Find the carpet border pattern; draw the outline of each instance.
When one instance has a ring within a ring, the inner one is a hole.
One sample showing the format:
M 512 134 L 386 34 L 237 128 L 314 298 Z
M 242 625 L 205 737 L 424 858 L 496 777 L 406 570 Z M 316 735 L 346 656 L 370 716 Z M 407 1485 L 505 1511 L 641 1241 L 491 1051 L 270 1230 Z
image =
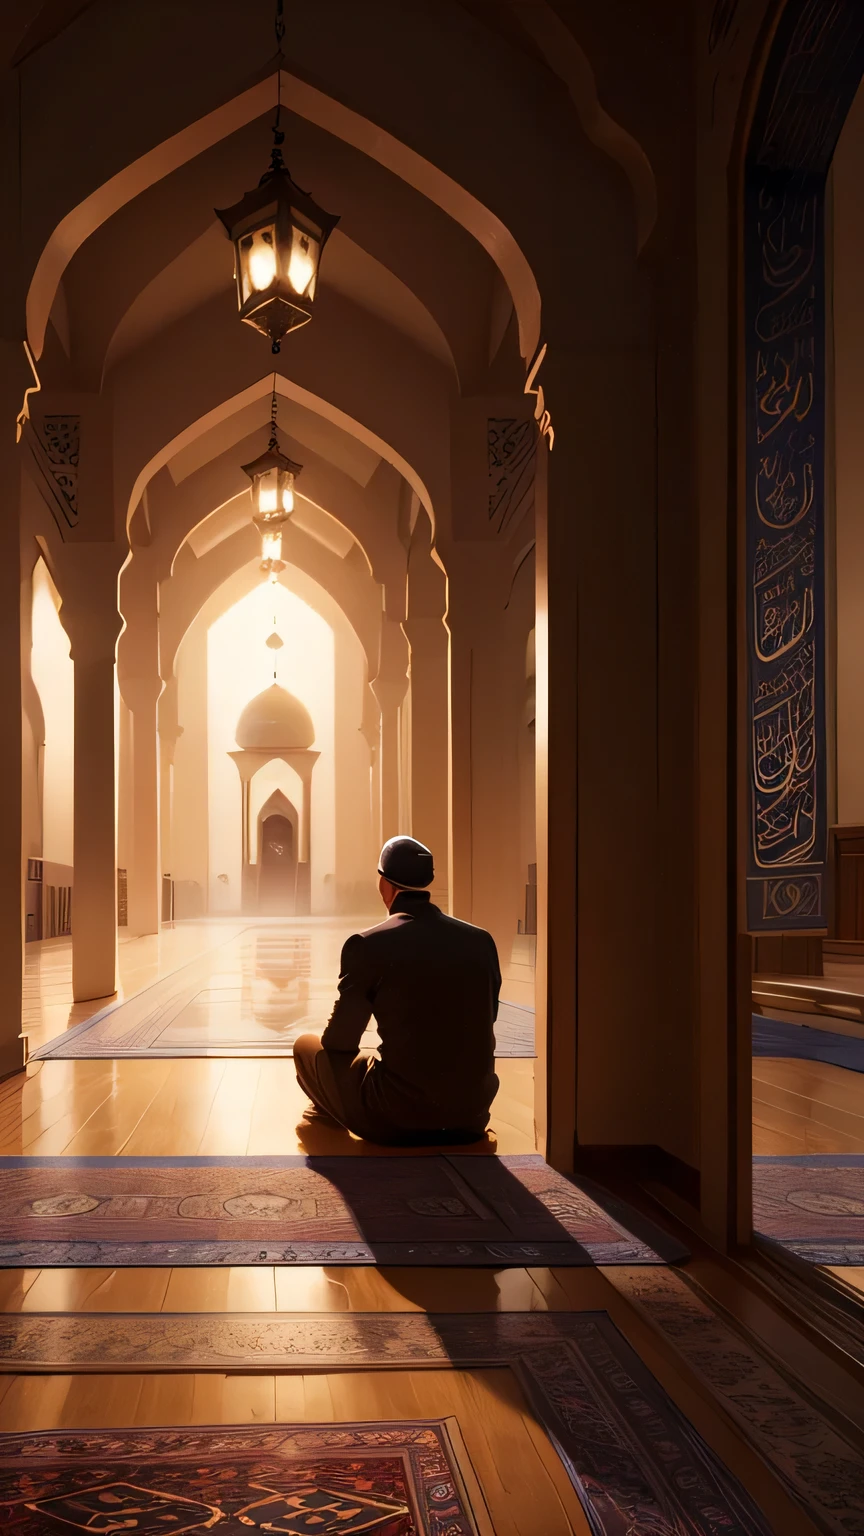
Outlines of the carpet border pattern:
M 319 1457 L 347 1463 L 355 1475 L 367 1462 L 391 1458 L 400 1464 L 406 1498 L 375 1500 L 374 1528 L 390 1531 L 421 1528 L 425 1536 L 493 1536 L 491 1521 L 456 1421 L 452 1418 L 260 1425 L 156 1426 L 99 1430 L 51 1430 L 0 1435 L 0 1471 L 19 1478 L 14 1502 L 0 1496 L 17 1529 L 20 1506 L 43 1522 L 46 1504 L 69 1501 L 73 1508 L 47 1512 L 51 1525 L 116 1532 L 138 1526 L 138 1520 L 104 1508 L 80 1508 L 81 1497 L 132 1497 L 139 1516 L 142 1493 L 160 1501 L 144 1515 L 147 1531 L 163 1530 L 181 1519 L 188 1532 L 249 1527 L 269 1531 L 299 1529 L 284 1503 L 285 1475 L 295 1471 L 287 1491 L 296 1492 L 298 1471 Z M 203 1482 L 207 1493 L 181 1494 L 173 1485 L 185 1466 Z M 123 1473 L 152 1475 L 154 1469 L 167 1480 L 156 1490 L 123 1480 Z M 81 1471 L 91 1475 L 104 1478 L 116 1466 L 121 1481 L 76 1487 Z M 226 1511 L 223 1503 L 226 1493 L 237 1504 L 236 1473 L 246 1465 L 248 1480 L 238 1498 L 242 1508 Z M 306 1485 L 302 1492 L 330 1499 L 341 1491 L 338 1482 L 330 1488 Z M 368 1527 L 369 1510 L 345 1510 L 344 1503 L 338 1521 L 349 1514 Z M 65 1471 L 73 1489 L 58 1496 L 57 1483 Z M 48 1489 L 33 1502 L 42 1468 Z M 307 1505 L 306 1510 L 323 1529 L 323 1518 Z
M 864 1536 L 864 1453 L 813 1401 L 745 1339 L 680 1275 L 671 1270 L 622 1268 L 609 1277 L 616 1290 L 666 1338 L 687 1366 L 721 1404 L 747 1440 L 825 1536 Z
M 27 1351 L 31 1369 L 66 1338 L 65 1365 L 81 1367 L 82 1342 L 92 1324 L 90 1355 L 101 1352 L 101 1370 L 140 1369 L 140 1362 L 120 1367 L 124 1341 L 136 1329 L 163 1329 L 148 1347 L 151 1369 L 166 1369 L 166 1361 L 152 1359 L 174 1332 L 173 1369 L 182 1357 L 208 1369 L 237 1370 L 254 1355 L 257 1369 L 325 1370 L 510 1365 L 562 1458 L 595 1536 L 622 1536 L 635 1529 L 649 1530 L 656 1536 L 770 1536 L 770 1529 L 746 1490 L 698 1434 L 604 1311 L 579 1313 L 369 1314 L 184 1315 L 180 1316 L 20 1315 L 18 1348 L 13 1350 L 9 1316 L 0 1318 L 0 1354 L 3 1370 L 24 1370 Z M 221 1329 L 232 1337 L 230 1364 L 213 1349 Z
M 642 1215 L 589 1180 L 558 1174 L 537 1154 L 475 1156 L 438 1150 L 436 1158 L 453 1184 L 466 1234 L 447 1213 L 419 1211 L 426 1228 L 394 1241 L 406 1224 L 392 1217 L 372 1236 L 361 1214 L 366 1191 L 358 1192 L 356 1177 L 360 1171 L 371 1181 L 392 1174 L 394 1193 L 400 1190 L 399 1164 L 429 1171 L 431 1161 L 410 1156 L 354 1159 L 336 1156 L 170 1157 L 0 1157 L 0 1174 L 61 1173 L 65 1199 L 70 1175 L 97 1171 L 119 1177 L 118 1193 L 127 1197 L 129 1172 L 225 1169 L 234 1174 L 279 1173 L 301 1169 L 330 1178 L 343 1193 L 353 1221 L 318 1233 L 301 1222 L 296 1238 L 276 1224 L 251 1223 L 252 1230 L 191 1232 L 189 1221 L 162 1220 L 147 1240 L 137 1236 L 142 1222 L 119 1222 L 112 1236 L 110 1221 L 89 1230 L 73 1224 L 87 1221 L 102 1194 L 93 1199 L 94 1187 L 72 1191 L 90 1200 L 90 1208 L 70 1213 L 25 1210 L 4 1221 L 0 1243 L 0 1266 L 7 1268 L 112 1267 L 366 1266 L 459 1267 L 588 1266 L 678 1262 L 689 1257 L 687 1248 Z M 534 1189 L 531 1178 L 542 1173 L 548 1187 Z M 57 1235 L 47 1233 L 46 1224 L 57 1223 Z M 45 1193 L 56 1194 L 48 1177 Z

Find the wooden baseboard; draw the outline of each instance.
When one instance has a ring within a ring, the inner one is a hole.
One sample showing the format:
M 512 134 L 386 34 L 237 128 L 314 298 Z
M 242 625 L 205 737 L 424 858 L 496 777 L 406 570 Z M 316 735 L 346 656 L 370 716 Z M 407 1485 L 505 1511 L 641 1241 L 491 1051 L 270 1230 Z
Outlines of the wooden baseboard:
M 700 1172 L 658 1145 L 648 1144 L 620 1145 L 577 1145 L 574 1154 L 574 1170 L 602 1181 L 604 1174 L 614 1177 L 631 1179 L 644 1186 L 648 1182 L 665 1186 L 698 1213 L 700 1202 Z

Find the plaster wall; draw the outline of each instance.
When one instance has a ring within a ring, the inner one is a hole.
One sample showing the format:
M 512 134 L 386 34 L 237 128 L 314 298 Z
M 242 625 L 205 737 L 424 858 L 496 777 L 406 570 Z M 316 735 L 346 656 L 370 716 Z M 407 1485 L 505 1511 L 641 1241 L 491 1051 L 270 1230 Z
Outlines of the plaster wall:
M 836 727 L 837 821 L 841 824 L 864 823 L 864 431 L 864 297 L 860 274 L 864 259 L 864 203 L 860 194 L 864 172 L 864 92 L 860 89 L 839 140 L 833 164 L 832 183 L 834 268 L 833 307 L 836 549 Z
M 41 856 L 52 862 L 69 866 L 73 864 L 73 818 L 74 682 L 69 640 L 59 619 L 59 596 L 44 561 L 39 559 L 33 573 L 32 676 L 41 702 L 45 725 L 43 783 Z
M 22 567 L 20 620 L 22 671 L 22 730 L 21 753 L 22 785 L 22 858 L 40 857 L 42 852 L 42 812 L 41 775 L 45 728 L 41 702 L 32 677 L 33 561 L 33 550 L 29 546 L 23 553 Z
M 25 712 L 22 723 L 22 852 L 24 860 L 42 857 L 42 829 L 41 798 L 39 785 L 41 745 L 37 742 L 32 723 Z

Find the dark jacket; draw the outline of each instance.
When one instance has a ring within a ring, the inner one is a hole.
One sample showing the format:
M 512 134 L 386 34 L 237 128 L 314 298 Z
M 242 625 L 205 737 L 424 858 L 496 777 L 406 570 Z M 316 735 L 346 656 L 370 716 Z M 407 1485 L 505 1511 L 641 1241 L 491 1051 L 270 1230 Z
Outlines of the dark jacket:
M 362 1099 L 365 1112 L 386 1124 L 409 1129 L 484 1128 L 499 1083 L 494 1071 L 494 1031 L 501 981 L 496 945 L 488 932 L 445 915 L 427 896 L 400 891 L 386 921 L 347 940 L 342 951 L 339 996 L 321 1040 L 326 1052 L 356 1055 L 364 1028 L 373 1015 L 381 1038 L 380 1062 L 373 1061 L 362 1082 Z

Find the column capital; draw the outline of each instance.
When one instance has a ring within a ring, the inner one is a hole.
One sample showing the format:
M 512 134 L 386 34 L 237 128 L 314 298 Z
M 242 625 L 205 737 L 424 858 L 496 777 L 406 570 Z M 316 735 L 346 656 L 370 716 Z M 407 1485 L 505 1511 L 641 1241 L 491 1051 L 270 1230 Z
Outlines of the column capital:
M 121 695 L 128 708 L 134 713 L 154 713 L 164 685 L 158 671 L 136 674 L 124 671 L 118 667 L 118 678 Z
M 81 542 L 65 544 L 56 551 L 57 582 L 61 598 L 60 618 L 68 636 L 73 660 L 84 663 L 107 658 L 115 659 L 117 640 L 124 624 L 118 608 L 118 582 L 120 569 L 128 551 L 117 543 Z
M 372 681 L 370 687 L 384 715 L 398 708 L 404 699 L 407 692 L 408 684 L 407 674 L 397 678 L 388 679 L 380 676 Z

